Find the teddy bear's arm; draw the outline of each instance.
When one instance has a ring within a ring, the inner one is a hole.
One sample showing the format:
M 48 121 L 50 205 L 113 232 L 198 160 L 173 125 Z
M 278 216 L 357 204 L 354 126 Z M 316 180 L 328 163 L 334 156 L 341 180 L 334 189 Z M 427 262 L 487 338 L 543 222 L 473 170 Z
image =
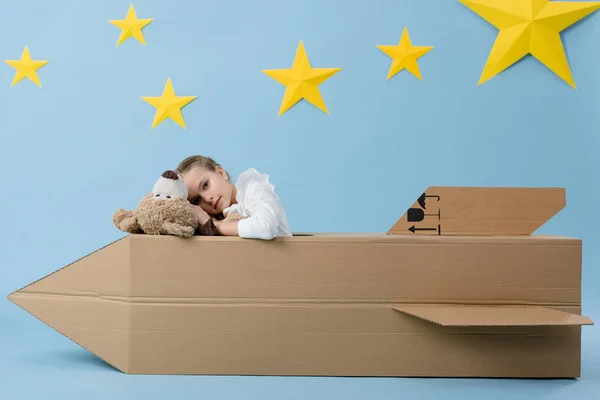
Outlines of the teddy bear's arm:
M 130 233 L 141 233 L 143 232 L 141 228 L 138 223 L 137 218 L 134 212 L 130 210 L 119 209 L 113 216 L 113 222 L 117 228 L 123 231 Z
M 176 223 L 165 221 L 163 223 L 163 227 L 168 234 L 185 237 L 192 237 L 195 231 L 193 227 L 181 225 Z

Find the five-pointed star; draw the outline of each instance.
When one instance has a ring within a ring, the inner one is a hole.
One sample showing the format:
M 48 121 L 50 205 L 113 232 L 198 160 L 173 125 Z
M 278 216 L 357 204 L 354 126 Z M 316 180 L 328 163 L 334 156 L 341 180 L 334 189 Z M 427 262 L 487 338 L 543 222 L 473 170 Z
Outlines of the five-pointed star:
M 152 129 L 165 120 L 165 119 L 170 118 L 186 130 L 186 127 L 181 110 L 185 106 L 198 97 L 196 96 L 176 96 L 174 90 L 170 77 L 168 79 L 161 97 L 142 97 L 142 99 L 153 106 L 157 109 L 152 126 Z
M 419 79 L 422 80 L 421 72 L 417 63 L 417 59 L 418 59 L 433 49 L 433 46 L 413 46 L 406 25 L 399 41 L 398 45 L 376 45 L 380 50 L 393 59 L 386 80 L 388 80 L 399 72 L 405 68 Z
M 478 84 L 480 85 L 501 72 L 525 56 L 530 54 L 574 88 L 576 88 L 562 44 L 560 32 L 600 8 L 600 2 L 563 2 L 543 0 L 458 0 L 498 29 L 499 33 L 492 48 Z
M 152 22 L 153 18 L 145 19 L 138 19 L 132 3 L 130 5 L 126 17 L 121 20 L 109 20 L 110 23 L 120 28 L 121 32 L 116 47 L 117 47 L 130 37 L 134 38 L 144 45 L 146 45 L 145 39 L 143 35 L 142 30 L 145 26 Z
M 13 86 L 21 80 L 25 78 L 28 78 L 41 88 L 42 86 L 36 71 L 41 67 L 47 64 L 49 62 L 46 60 L 32 60 L 28 47 L 29 46 L 25 46 L 21 56 L 21 60 L 5 60 L 5 63 L 16 69 L 16 72 L 12 82 L 11 86 Z
M 261 71 L 286 87 L 278 115 L 280 116 L 303 98 L 324 112 L 329 114 L 328 110 L 320 93 L 318 86 L 322 83 L 341 70 L 341 68 L 312 68 L 302 41 L 300 41 L 291 69 L 281 69 L 263 70 Z

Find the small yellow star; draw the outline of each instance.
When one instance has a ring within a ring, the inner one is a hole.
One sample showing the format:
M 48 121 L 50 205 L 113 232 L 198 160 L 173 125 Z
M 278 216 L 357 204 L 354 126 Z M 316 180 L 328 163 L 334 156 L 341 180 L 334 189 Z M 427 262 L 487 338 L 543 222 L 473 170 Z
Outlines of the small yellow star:
M 130 5 L 126 17 L 121 20 L 109 20 L 110 23 L 120 28 L 121 32 L 116 47 L 117 47 L 130 37 L 134 38 L 144 45 L 146 45 L 145 39 L 142 32 L 142 29 L 153 21 L 153 18 L 145 19 L 138 19 L 132 3 Z
M 433 46 L 413 46 L 406 26 L 405 26 L 401 37 L 397 45 L 376 45 L 380 50 L 393 59 L 386 80 L 388 80 L 399 72 L 405 69 L 414 75 L 419 79 L 422 80 L 421 72 L 417 63 L 418 59 L 433 49 Z
M 28 78 L 41 88 L 42 86 L 36 71 L 40 68 L 50 62 L 46 60 L 32 60 L 28 47 L 29 46 L 25 46 L 21 56 L 21 60 L 5 60 L 5 63 L 12 67 L 16 69 L 16 73 L 12 82 L 11 86 L 13 86 L 24 78 Z
M 317 85 L 319 85 L 341 70 L 341 68 L 312 68 L 302 41 L 300 41 L 292 67 L 289 69 L 284 69 L 262 70 L 262 72 L 287 87 L 286 88 L 279 112 L 279 117 L 286 111 L 302 99 L 304 99 L 329 115 L 329 113 Z
M 499 30 L 498 34 L 490 52 L 478 84 L 480 85 L 511 66 L 525 56 L 530 54 L 573 88 L 576 87 L 562 43 L 560 35 L 562 31 L 600 8 L 600 2 L 564 1 L 532 0 L 458 0 L 464 5 Z
M 152 126 L 154 128 L 166 119 L 170 118 L 186 130 L 186 127 L 181 110 L 184 107 L 198 97 L 196 96 L 175 96 L 174 89 L 170 78 L 168 78 L 161 97 L 142 97 L 142 99 L 157 109 Z

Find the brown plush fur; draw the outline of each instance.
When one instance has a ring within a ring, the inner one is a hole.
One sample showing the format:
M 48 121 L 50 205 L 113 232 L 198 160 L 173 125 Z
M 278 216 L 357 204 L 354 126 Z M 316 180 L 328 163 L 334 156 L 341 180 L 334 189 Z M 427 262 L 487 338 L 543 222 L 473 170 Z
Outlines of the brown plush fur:
M 140 202 L 135 210 L 128 210 L 122 209 L 117 210 L 113 216 L 113 222 L 118 229 L 130 233 L 158 235 L 174 235 L 184 237 L 190 237 L 195 234 L 202 234 L 195 214 L 190 205 L 189 200 L 182 198 L 175 198 L 167 200 L 153 200 L 152 193 L 148 193 Z M 240 214 L 229 214 L 225 220 L 228 221 L 233 221 L 241 219 Z

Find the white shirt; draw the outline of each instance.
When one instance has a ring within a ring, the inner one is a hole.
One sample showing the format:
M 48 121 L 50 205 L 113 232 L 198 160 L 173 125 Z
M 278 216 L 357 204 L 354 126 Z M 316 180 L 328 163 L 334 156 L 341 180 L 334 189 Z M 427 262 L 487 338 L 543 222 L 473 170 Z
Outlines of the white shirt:
M 250 168 L 239 175 L 235 185 L 237 190 L 236 197 L 237 203 L 225 209 L 223 213 L 238 212 L 247 218 L 238 221 L 238 233 L 240 238 L 255 238 L 259 239 L 270 240 L 278 236 L 292 236 L 288 223 L 287 216 L 275 191 L 275 186 L 269 182 L 269 176 L 266 174 L 261 174 L 255 168 Z

